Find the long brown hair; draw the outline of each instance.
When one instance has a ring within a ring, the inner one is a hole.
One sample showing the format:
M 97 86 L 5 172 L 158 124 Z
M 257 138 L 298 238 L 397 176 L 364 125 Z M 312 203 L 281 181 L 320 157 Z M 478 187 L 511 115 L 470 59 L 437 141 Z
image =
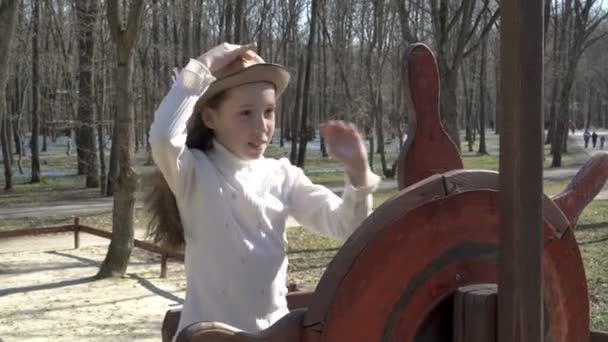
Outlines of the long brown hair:
M 176 250 L 181 248 L 185 245 L 183 226 L 180 217 L 175 196 L 171 190 L 167 182 L 159 170 L 150 178 L 153 185 L 145 200 L 147 209 L 152 216 L 148 225 L 148 234 L 153 240 L 156 243 L 163 247 Z M 223 102 L 227 96 L 227 90 L 217 94 L 208 100 L 201 106 L 197 105 L 195 111 L 190 120 L 195 120 L 193 128 L 188 130 L 186 142 L 187 148 L 198 149 L 204 151 L 211 149 L 213 145 L 212 141 L 215 133 L 205 125 L 201 118 L 201 111 L 209 108 L 217 110 Z

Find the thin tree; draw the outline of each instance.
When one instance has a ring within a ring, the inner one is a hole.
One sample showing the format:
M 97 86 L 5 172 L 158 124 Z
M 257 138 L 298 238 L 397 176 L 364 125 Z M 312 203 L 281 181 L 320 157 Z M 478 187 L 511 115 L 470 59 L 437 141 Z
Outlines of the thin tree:
M 78 34 L 79 51 L 78 102 L 78 125 L 76 139 L 76 147 L 83 158 L 86 178 L 85 183 L 87 188 L 95 188 L 99 186 L 99 171 L 97 161 L 95 135 L 95 107 L 93 97 L 93 56 L 95 45 L 94 32 L 97 20 L 98 5 L 98 1 L 94 0 L 76 1 L 76 10 Z
M 487 81 L 486 77 L 487 67 L 487 55 L 488 35 L 485 35 L 482 39 L 479 80 L 479 128 L 479 143 L 478 154 L 488 154 L 486 147 L 486 140 L 485 136 L 486 128 L 486 93 L 487 95 L 486 87 Z M 484 22 L 487 22 L 489 14 L 487 12 L 484 16 Z
M 311 80 L 310 82 L 311 76 L 312 63 L 314 56 L 314 45 L 316 33 L 316 28 L 318 0 L 312 0 L 311 7 L 311 13 L 310 28 L 307 49 L 306 65 L 304 73 L 304 80 L 302 96 L 303 96 L 302 114 L 300 119 L 299 140 L 299 148 L 297 162 L 297 166 L 304 168 L 307 142 L 308 140 L 308 133 L 307 126 L 310 108 L 308 99 L 311 92 Z
M 33 1 L 32 18 L 32 73 L 32 104 L 31 121 L 32 129 L 30 141 L 31 155 L 31 183 L 39 183 L 41 180 L 39 145 L 39 135 L 40 131 L 39 116 L 39 88 L 40 84 L 39 69 L 39 58 L 38 37 L 39 31 L 40 5 L 40 1 Z
M 12 39 L 14 35 L 18 8 L 18 0 L 5 0 L 0 2 L 0 31 L 2 34 L 0 37 L 0 127 L 1 125 L 0 134 L 4 167 L 5 181 L 5 190 L 12 190 L 12 169 L 10 161 L 10 156 L 11 152 L 8 148 L 7 140 L 8 141 L 7 133 L 8 125 L 4 123 L 8 120 L 5 91 L 8 80 L 8 70 L 10 58 L 10 48 Z
M 430 0 L 431 18 L 437 54 L 437 60 L 441 81 L 441 98 L 440 109 L 446 130 L 458 148 L 460 148 L 459 123 L 457 100 L 457 71 L 461 67 L 463 59 L 479 46 L 481 40 L 489 31 L 498 18 L 499 10 L 495 10 L 485 26 L 480 28 L 481 16 L 490 9 L 490 0 L 484 0 L 479 5 L 476 0 L 464 0 L 460 1 L 446 0 Z M 475 32 L 480 32 L 476 37 Z
M 116 88 L 117 104 L 117 112 L 113 137 L 113 144 L 117 145 L 117 159 L 119 166 L 119 170 L 114 197 L 112 219 L 112 239 L 106 256 L 97 275 L 98 278 L 121 276 L 125 273 L 133 246 L 134 232 L 134 214 L 135 194 L 137 183 L 137 175 L 132 165 L 133 135 L 134 124 L 132 78 L 134 59 L 134 47 L 137 40 L 143 15 L 144 0 L 132 0 L 128 9 L 126 27 L 122 23 L 119 4 L 119 0 L 107 0 L 107 17 L 112 38 L 115 43 L 117 60 L 114 83 Z

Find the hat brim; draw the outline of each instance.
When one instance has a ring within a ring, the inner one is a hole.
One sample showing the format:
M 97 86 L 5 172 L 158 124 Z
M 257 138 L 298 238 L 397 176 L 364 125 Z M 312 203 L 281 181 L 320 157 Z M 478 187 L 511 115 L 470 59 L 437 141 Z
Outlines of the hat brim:
M 200 112 L 201 107 L 210 99 L 221 92 L 228 89 L 245 84 L 259 82 L 267 82 L 272 83 L 275 87 L 275 94 L 277 98 L 283 93 L 289 83 L 290 75 L 286 68 L 278 64 L 265 63 L 253 65 L 243 70 L 215 81 L 211 85 L 199 99 L 195 107 L 195 113 Z

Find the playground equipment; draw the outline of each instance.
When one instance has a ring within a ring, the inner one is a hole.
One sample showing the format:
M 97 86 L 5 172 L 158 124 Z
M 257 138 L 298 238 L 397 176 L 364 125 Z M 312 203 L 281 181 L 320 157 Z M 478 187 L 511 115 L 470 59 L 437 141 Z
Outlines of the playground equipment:
M 188 327 L 178 335 L 178 341 L 436 341 L 496 341 L 496 293 L 499 217 L 498 172 L 482 170 L 464 170 L 458 151 L 441 126 L 438 108 L 439 78 L 435 59 L 431 51 L 421 43 L 407 48 L 404 73 L 407 86 L 406 95 L 412 116 L 408 138 L 399 161 L 399 193 L 379 207 L 356 231 L 332 260 L 313 293 L 299 293 L 300 304 L 289 308 L 307 306 L 293 311 L 267 330 L 257 334 L 249 334 L 221 323 L 197 323 Z M 589 301 L 584 269 L 574 232 L 580 213 L 602 188 L 608 176 L 608 154 L 601 154 L 594 157 L 584 165 L 564 192 L 552 199 L 544 195 L 542 232 L 543 236 L 544 324 L 544 340 L 556 342 L 588 341 L 590 337 L 589 324 Z M 176 322 L 179 312 L 168 313 L 163 333 L 165 338 L 171 338 Z M 608 341 L 608 335 L 593 332 L 591 341 Z

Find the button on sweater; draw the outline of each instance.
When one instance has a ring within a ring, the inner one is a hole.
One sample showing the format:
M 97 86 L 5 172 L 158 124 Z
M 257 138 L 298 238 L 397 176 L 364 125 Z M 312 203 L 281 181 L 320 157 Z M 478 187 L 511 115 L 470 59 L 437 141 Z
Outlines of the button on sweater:
M 286 298 L 287 289 L 286 220 L 291 215 L 306 228 L 338 240 L 346 240 L 371 211 L 372 193 L 377 187 L 380 178 L 369 170 L 365 186 L 354 188 L 346 178 L 344 193 L 339 197 L 324 186 L 313 184 L 300 168 L 294 166 L 285 158 L 279 160 L 267 158 L 245 161 L 238 158 L 216 140 L 210 150 L 189 149 L 186 145 L 186 125 L 196 102 L 214 79 L 207 69 L 198 61 L 192 59 L 176 78 L 174 85 L 158 107 L 151 127 L 149 140 L 153 158 L 175 196 L 184 230 L 185 248 L 186 296 L 182 311 L 178 332 L 193 322 L 206 321 L 222 322 L 250 332 L 257 332 L 266 328 L 288 313 Z

